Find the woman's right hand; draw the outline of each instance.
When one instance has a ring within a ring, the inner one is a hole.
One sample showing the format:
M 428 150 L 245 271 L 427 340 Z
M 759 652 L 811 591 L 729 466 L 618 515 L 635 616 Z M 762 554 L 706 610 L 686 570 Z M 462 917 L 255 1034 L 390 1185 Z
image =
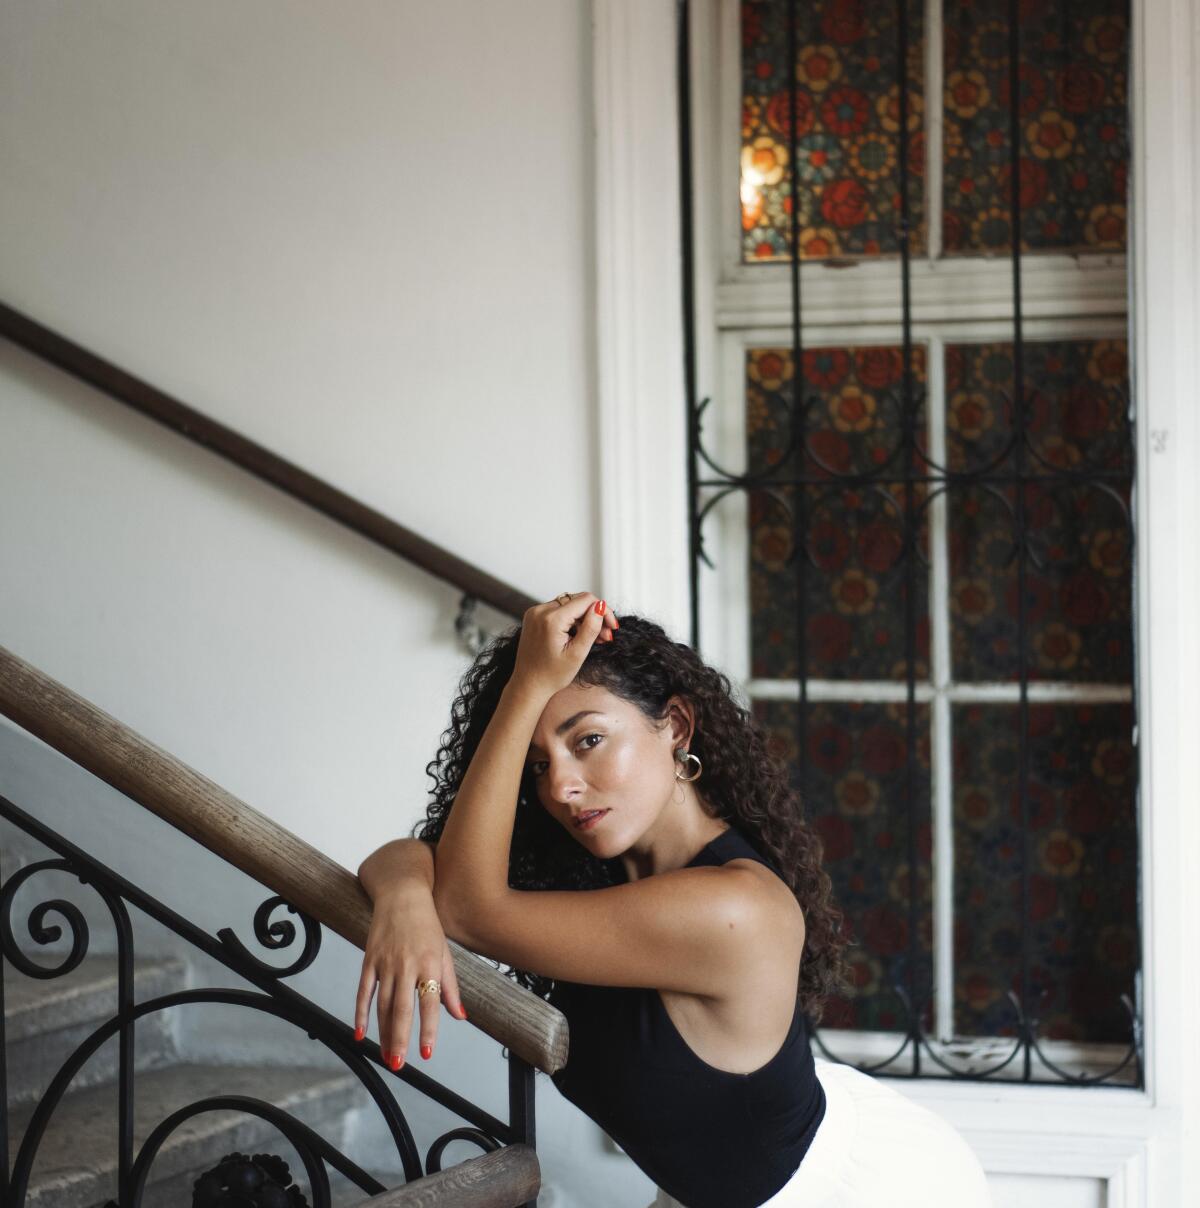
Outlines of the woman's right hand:
M 403 1064 L 412 1027 L 413 1005 L 418 983 L 433 978 L 441 983 L 440 1000 L 457 1019 L 468 1018 L 461 1002 L 452 957 L 431 893 L 425 886 L 405 886 L 376 899 L 366 945 L 355 1010 L 356 1036 L 367 1031 L 372 997 L 378 987 L 377 1009 L 380 1047 L 384 1062 L 395 1071 Z M 431 1056 L 437 1034 L 440 1014 L 439 997 L 427 992 L 418 998 L 421 1017 L 419 1042 L 423 1057 Z

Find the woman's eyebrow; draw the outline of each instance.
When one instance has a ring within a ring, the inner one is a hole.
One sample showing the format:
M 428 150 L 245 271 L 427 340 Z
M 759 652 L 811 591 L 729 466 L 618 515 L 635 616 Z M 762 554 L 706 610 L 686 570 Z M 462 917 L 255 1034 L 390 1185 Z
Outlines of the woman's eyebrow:
M 585 717 L 593 715 L 600 715 L 600 711 L 594 710 L 583 710 L 573 715 L 565 720 L 556 727 L 555 734 L 561 735 L 567 732 L 580 720 Z M 540 751 L 536 744 L 530 744 L 529 752 Z

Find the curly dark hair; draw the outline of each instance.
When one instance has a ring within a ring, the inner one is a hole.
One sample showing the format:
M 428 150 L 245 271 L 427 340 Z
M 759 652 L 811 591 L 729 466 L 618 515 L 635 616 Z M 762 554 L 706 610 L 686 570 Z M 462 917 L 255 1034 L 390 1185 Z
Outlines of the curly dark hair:
M 833 902 L 831 879 L 822 866 L 823 842 L 804 820 L 798 793 L 791 786 L 788 767 L 769 750 L 759 721 L 733 698 L 730 678 L 706 664 L 690 646 L 673 641 L 655 621 L 617 610 L 621 622 L 616 641 L 593 643 L 574 682 L 601 687 L 637 706 L 648 719 L 664 721 L 670 697 L 678 695 L 694 706 L 695 722 L 689 749 L 702 761 L 703 773 L 697 787 L 705 811 L 738 827 L 755 849 L 772 863 L 799 900 L 807 927 L 797 991 L 801 1008 L 812 1024 L 821 1021 L 826 996 L 850 991 L 843 951 L 847 944 L 842 913 Z M 437 842 L 458 789 L 514 669 L 521 630 L 520 623 L 489 641 L 463 676 L 436 757 L 425 768 L 434 785 L 426 817 L 413 828 L 413 838 Z M 510 855 L 509 885 L 526 890 L 602 888 L 625 881 L 619 859 L 602 860 L 582 847 L 540 805 L 532 777 L 525 773 L 520 784 Z M 552 993 L 555 980 L 514 968 L 507 973 L 542 998 Z

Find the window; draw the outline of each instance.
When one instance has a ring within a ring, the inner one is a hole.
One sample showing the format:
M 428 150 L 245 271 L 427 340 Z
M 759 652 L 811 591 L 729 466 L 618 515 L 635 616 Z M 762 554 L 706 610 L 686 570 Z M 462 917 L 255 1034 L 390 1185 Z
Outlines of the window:
M 1141 1086 L 1136 721 L 1132 606 L 1134 445 L 1127 351 L 1126 229 L 1128 9 L 1122 2 L 1052 3 L 719 0 L 721 80 L 714 119 L 693 123 L 715 163 L 712 224 L 700 230 L 698 258 L 716 278 L 708 327 L 697 326 L 695 355 L 714 389 L 694 403 L 694 595 L 700 648 L 742 681 L 778 752 L 790 762 L 853 933 L 854 997 L 831 1003 L 816 1037 L 831 1055 L 879 1072 Z

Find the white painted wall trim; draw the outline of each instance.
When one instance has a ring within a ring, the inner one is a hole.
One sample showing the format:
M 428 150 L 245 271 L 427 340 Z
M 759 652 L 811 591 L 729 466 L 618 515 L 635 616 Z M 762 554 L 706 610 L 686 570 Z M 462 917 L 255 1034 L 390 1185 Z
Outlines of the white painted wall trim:
M 1200 594 L 1200 407 L 1200 44 L 1200 0 L 1134 0 L 1132 39 L 1133 150 L 1130 273 L 1137 442 L 1136 518 L 1141 538 L 1137 601 L 1141 726 L 1143 918 L 1147 1091 L 1110 1093 L 1053 1088 L 894 1084 L 955 1118 L 993 1170 L 1092 1175 L 1105 1180 L 1108 1208 L 1173 1208 L 1200 1179 L 1200 957 L 1193 942 L 1200 909 L 1200 741 L 1187 729 L 1200 714 L 1200 629 L 1193 617 Z M 682 373 L 673 5 L 663 0 L 595 0 L 598 265 L 602 552 L 605 589 L 654 613 L 687 635 L 686 450 Z M 712 150 L 696 139 L 698 328 L 710 327 L 716 272 L 703 247 L 705 225 L 716 201 L 705 193 Z M 733 0 L 701 0 L 692 29 L 715 26 L 717 6 Z M 711 115 L 712 96 L 697 95 L 697 107 Z M 712 381 L 702 347 L 699 381 Z
M 674 0 L 593 0 L 596 158 L 596 263 L 601 543 L 599 588 L 616 607 L 658 619 L 676 640 L 688 640 L 689 606 L 685 400 L 684 396 L 681 252 L 675 13 Z
M 1138 424 L 1138 489 L 1135 498 L 1143 561 L 1135 604 L 1141 657 L 1143 928 L 1148 1091 L 1158 1111 L 1174 1125 L 1149 1151 L 1146 1174 L 1148 1201 L 1153 1206 L 1183 1204 L 1200 1184 L 1200 1096 L 1200 976 L 1195 937 L 1200 911 L 1200 745 L 1192 728 L 1200 712 L 1200 647 L 1194 610 L 1200 590 L 1200 556 L 1195 538 L 1200 517 L 1200 431 L 1196 401 L 1200 385 L 1200 5 L 1196 0 L 1134 0 L 1132 269 L 1134 394 Z

